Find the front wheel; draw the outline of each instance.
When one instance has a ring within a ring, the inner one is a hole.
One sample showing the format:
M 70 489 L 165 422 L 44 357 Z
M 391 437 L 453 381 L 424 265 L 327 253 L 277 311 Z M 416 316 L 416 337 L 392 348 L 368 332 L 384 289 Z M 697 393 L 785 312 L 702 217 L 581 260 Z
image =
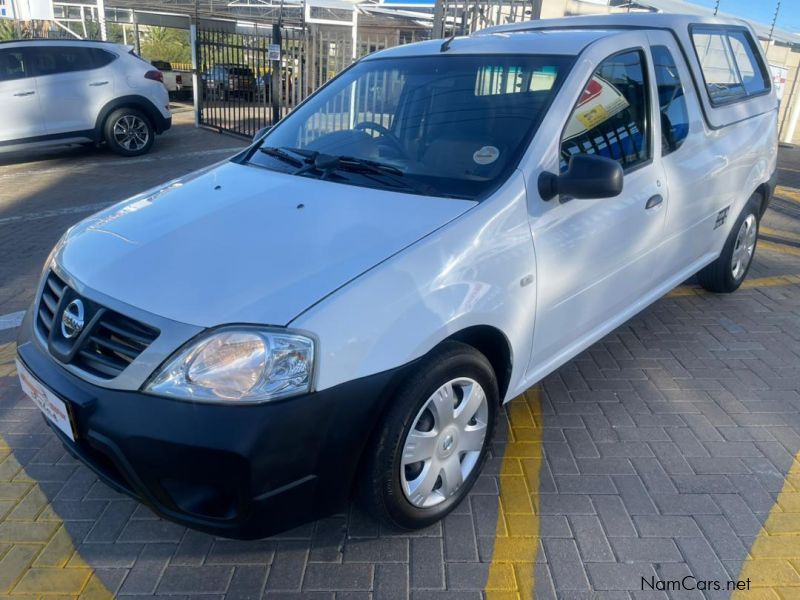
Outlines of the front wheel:
M 147 153 L 154 144 L 155 132 L 149 120 L 141 111 L 131 108 L 122 108 L 111 113 L 106 121 L 104 131 L 104 139 L 112 151 L 123 156 L 137 156 Z
M 367 452 L 359 482 L 361 503 L 376 519 L 393 528 L 416 529 L 431 525 L 452 511 L 468 493 L 478 476 L 485 460 L 494 431 L 499 399 L 497 380 L 491 365 L 485 356 L 470 346 L 457 342 L 447 342 L 434 351 L 423 361 L 394 398 L 376 436 Z
M 759 196 L 753 196 L 746 205 L 733 227 L 723 248 L 721 255 L 697 274 L 700 285 L 707 290 L 716 293 L 731 293 L 737 290 L 745 279 L 753 260 L 757 243 L 759 222 L 758 218 Z

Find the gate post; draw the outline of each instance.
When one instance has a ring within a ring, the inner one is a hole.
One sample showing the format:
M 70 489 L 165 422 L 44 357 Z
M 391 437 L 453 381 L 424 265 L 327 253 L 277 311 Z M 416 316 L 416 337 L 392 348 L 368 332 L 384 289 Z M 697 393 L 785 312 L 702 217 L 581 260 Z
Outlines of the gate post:
M 279 121 L 281 117 L 281 103 L 280 99 L 282 86 L 281 75 L 281 57 L 279 56 L 277 60 L 271 60 L 270 92 L 272 103 L 272 121 L 271 126 Z M 280 22 L 272 25 L 272 44 L 277 44 L 281 49 L 282 55 L 282 44 L 281 27 Z
M 132 15 L 134 38 L 134 50 L 137 55 L 141 57 L 140 38 L 139 25 L 135 10 L 132 10 Z
M 444 35 L 444 6 L 445 0 L 436 0 L 435 4 L 434 13 L 433 25 L 431 37 L 434 39 L 442 38 Z
M 195 19 L 191 17 L 190 28 L 190 47 L 192 66 L 192 88 L 194 112 L 194 119 L 195 127 L 199 127 L 202 120 L 202 108 L 200 102 L 200 79 L 198 75 L 198 71 L 200 62 L 199 57 L 199 50 L 197 42 L 197 24 Z

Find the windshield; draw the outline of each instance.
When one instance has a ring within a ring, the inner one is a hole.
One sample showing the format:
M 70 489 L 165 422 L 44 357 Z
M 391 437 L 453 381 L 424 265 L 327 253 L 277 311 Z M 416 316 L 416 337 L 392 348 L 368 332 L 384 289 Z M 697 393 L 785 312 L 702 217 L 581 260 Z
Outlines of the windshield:
M 267 135 L 260 147 L 249 154 L 249 162 L 272 169 L 354 185 L 387 188 L 411 193 L 477 199 L 496 189 L 516 166 L 571 65 L 573 57 L 534 55 L 446 55 L 366 60 L 349 69 L 298 108 Z M 347 159 L 335 162 L 334 156 Z

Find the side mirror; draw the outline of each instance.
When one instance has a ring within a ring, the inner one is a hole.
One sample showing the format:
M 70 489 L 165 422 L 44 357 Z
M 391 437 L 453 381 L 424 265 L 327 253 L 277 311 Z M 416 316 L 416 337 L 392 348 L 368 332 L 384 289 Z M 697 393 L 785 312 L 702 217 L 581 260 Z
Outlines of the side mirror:
M 262 137 L 268 132 L 269 132 L 272 127 L 271 126 L 267 126 L 260 129 L 255 133 L 252 139 L 253 143 L 254 142 L 258 140 Z
M 538 191 L 543 200 L 547 201 L 558 195 L 576 199 L 607 198 L 619 195 L 623 189 L 623 171 L 621 165 L 615 160 L 592 154 L 578 154 L 571 157 L 566 171 L 559 175 L 543 171 L 538 178 Z

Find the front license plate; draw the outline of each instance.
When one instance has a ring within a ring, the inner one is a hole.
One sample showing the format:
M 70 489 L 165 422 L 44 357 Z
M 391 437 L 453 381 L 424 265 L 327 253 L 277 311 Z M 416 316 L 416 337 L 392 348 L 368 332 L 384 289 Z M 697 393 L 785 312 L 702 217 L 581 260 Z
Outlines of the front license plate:
M 38 382 L 35 378 L 20 361 L 16 360 L 16 367 L 22 389 L 40 409 L 49 420 L 71 440 L 76 441 L 67 404 Z

